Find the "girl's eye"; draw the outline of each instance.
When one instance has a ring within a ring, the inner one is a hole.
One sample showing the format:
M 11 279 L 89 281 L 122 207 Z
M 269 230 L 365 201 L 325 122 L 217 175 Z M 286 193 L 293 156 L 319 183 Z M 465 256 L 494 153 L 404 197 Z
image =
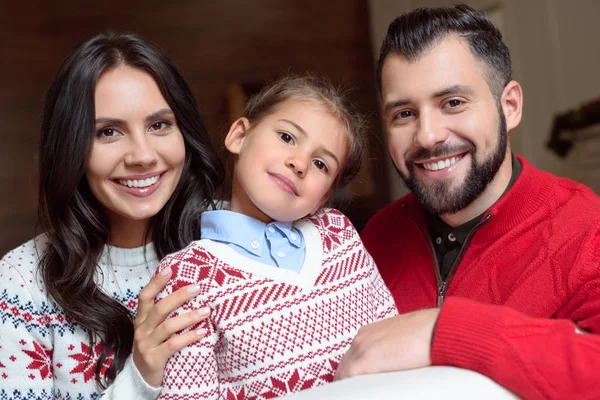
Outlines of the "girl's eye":
M 279 132 L 279 135 L 282 141 L 283 141 L 286 143 L 293 144 L 294 140 L 292 136 L 289 133 L 285 132 Z
M 317 159 L 318 160 L 313 160 L 313 164 L 320 170 L 325 171 L 323 172 L 328 172 L 328 168 L 326 164 L 322 161 Z

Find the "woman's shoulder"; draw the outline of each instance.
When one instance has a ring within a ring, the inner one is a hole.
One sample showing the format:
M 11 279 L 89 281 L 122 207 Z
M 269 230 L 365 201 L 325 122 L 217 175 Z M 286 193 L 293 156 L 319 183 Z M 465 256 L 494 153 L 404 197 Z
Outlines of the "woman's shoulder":
M 47 240 L 45 235 L 39 235 L 5 254 L 0 261 L 0 295 L 7 291 L 12 292 L 29 291 L 32 297 L 37 297 L 41 293 L 45 293 L 39 271 L 39 260 L 42 256 L 47 244 Z
M 2 262 L 15 267 L 26 265 L 37 265 L 48 243 L 46 235 L 42 234 L 34 238 L 7 252 L 1 259 Z

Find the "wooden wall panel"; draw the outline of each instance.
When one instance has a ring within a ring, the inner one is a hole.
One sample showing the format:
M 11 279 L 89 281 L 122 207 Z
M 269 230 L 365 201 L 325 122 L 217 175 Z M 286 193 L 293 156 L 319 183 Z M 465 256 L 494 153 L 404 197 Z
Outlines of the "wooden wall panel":
M 357 199 L 346 209 L 359 229 L 371 213 L 387 201 L 388 193 L 381 157 L 383 153 L 378 134 L 380 127 L 378 115 L 368 23 L 368 8 L 365 0 L 299 0 L 145 1 L 111 0 L 100 2 L 61 1 L 53 2 L 9 0 L 0 4 L 0 156 L 0 182 L 4 191 L 0 201 L 0 255 L 32 236 L 35 223 L 37 180 L 34 153 L 43 94 L 60 65 L 69 52 L 94 33 L 109 29 L 134 31 L 158 45 L 177 63 L 190 83 L 216 144 L 220 141 L 228 125 L 227 88 L 233 82 L 264 82 L 287 72 L 301 73 L 308 71 L 329 75 L 334 82 L 354 87 L 353 99 L 357 106 L 370 116 L 372 130 L 369 168 L 362 170 L 362 180 L 370 182 L 375 193 Z M 360 184 L 354 184 L 352 192 L 364 193 Z

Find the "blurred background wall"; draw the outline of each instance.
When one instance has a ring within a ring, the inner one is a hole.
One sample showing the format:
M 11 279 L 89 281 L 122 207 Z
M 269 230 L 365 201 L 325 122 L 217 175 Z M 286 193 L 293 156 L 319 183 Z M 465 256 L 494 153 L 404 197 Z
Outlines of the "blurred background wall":
M 61 1 L 56 2 L 0 0 L 0 185 L 0 255 L 33 236 L 36 218 L 37 186 L 35 148 L 43 95 L 63 60 L 76 46 L 95 33 L 109 29 L 135 31 L 163 49 L 178 64 L 194 91 L 215 143 L 219 146 L 230 121 L 228 91 L 232 84 L 259 85 L 284 73 L 309 71 L 328 75 L 335 83 L 354 87 L 352 99 L 369 117 L 371 131 L 368 161 L 349 191 L 353 197 L 345 209 L 359 230 L 376 210 L 405 191 L 388 160 L 378 109 L 373 70 L 380 44 L 389 23 L 396 15 L 419 6 L 453 5 L 455 0 L 223 0 L 189 0 L 159 1 L 107 0 L 100 2 Z M 580 135 L 564 159 L 546 147 L 555 114 L 563 113 L 600 96 L 600 51 L 596 42 L 600 34 L 600 0 L 469 0 L 465 2 L 486 12 L 503 31 L 513 58 L 514 76 L 523 86 L 525 101 L 523 121 L 511 138 L 513 149 L 538 167 L 585 183 L 600 194 L 600 138 L 592 126 L 590 135 Z
M 378 133 L 380 129 L 377 107 L 377 98 L 372 70 L 373 60 L 369 29 L 368 4 L 365 0 L 334 0 L 325 2 L 318 0 L 193 0 L 157 1 L 107 0 L 95 2 L 69 1 L 46 2 L 0 0 L 0 118 L 3 122 L 0 128 L 0 182 L 3 194 L 0 198 L 0 255 L 33 236 L 36 218 L 37 176 L 34 154 L 43 95 L 64 59 L 78 45 L 95 33 L 109 29 L 134 31 L 158 45 L 177 63 L 192 88 L 216 145 L 221 146 L 223 136 L 229 126 L 228 90 L 233 83 L 259 85 L 287 72 L 302 73 L 306 71 L 328 75 L 334 83 L 354 88 L 352 99 L 360 109 L 368 115 L 375 134 L 371 136 L 370 162 L 363 169 L 360 180 L 366 184 L 354 183 L 351 190 L 361 200 L 350 203 L 348 210 L 357 226 L 362 226 L 367 217 L 388 201 L 386 170 L 380 165 L 383 158 Z

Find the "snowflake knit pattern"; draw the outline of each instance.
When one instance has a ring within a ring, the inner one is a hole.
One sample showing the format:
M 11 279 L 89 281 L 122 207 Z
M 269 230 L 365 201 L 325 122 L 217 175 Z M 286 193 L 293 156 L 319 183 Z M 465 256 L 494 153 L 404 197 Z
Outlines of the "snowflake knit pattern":
M 101 341 L 92 347 L 87 339 L 86 332 L 81 326 L 73 322 L 56 303 L 49 298 L 39 272 L 38 258 L 46 245 L 44 237 L 40 236 L 11 251 L 0 260 L 0 400 L 11 399 L 100 399 L 100 389 L 94 380 L 94 366 L 103 346 Z M 137 301 L 140 290 L 147 284 L 155 271 L 158 262 L 152 244 L 135 249 L 118 249 L 107 245 L 98 263 L 99 268 L 96 281 L 99 288 L 129 309 L 133 316 L 137 308 Z M 111 355 L 101 367 L 101 374 L 105 373 L 113 360 Z M 88 362 L 90 350 L 93 355 L 92 361 Z
M 172 357 L 166 366 L 161 399 L 263 399 L 272 398 L 331 382 L 339 362 L 361 326 L 396 315 L 395 302 L 350 221 L 338 211 L 329 209 L 294 223 L 306 239 L 306 258 L 300 273 L 259 263 L 249 259 L 223 244 L 207 240 L 196 241 L 183 250 L 166 257 L 159 266 L 159 270 L 171 268 L 174 274 L 158 298 L 163 298 L 179 288 L 191 284 L 200 284 L 200 294 L 172 314 L 177 315 L 206 306 L 212 309 L 211 318 L 192 328 L 206 328 L 209 334 Z

